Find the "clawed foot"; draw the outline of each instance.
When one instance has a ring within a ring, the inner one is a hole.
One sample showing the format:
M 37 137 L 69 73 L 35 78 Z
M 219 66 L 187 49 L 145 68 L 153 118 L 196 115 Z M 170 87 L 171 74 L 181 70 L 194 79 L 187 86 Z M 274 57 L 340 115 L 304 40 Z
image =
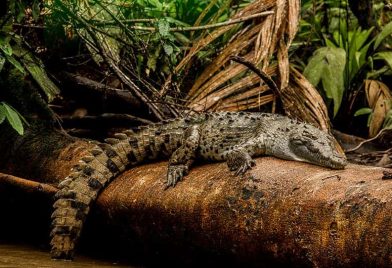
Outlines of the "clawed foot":
M 235 175 L 238 176 L 238 175 L 242 175 L 249 169 L 250 169 L 257 164 L 255 162 L 248 153 L 240 151 L 231 151 L 228 156 L 227 160 L 227 164 L 230 170 L 231 171 L 235 171 Z
M 172 186 L 173 187 L 175 186 L 178 181 L 182 180 L 182 179 L 188 172 L 188 167 L 185 165 L 172 165 L 168 167 L 167 180 L 165 188 L 166 189 Z

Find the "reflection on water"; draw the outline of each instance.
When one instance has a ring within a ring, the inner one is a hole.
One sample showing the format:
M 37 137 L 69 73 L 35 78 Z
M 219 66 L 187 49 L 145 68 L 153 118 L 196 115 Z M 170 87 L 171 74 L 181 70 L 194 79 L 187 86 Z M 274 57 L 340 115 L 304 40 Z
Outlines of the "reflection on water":
M 76 260 L 72 262 L 68 261 L 57 261 L 51 260 L 49 253 L 46 251 L 42 251 L 38 249 L 22 245 L 18 245 L 0 244 L 0 268 L 5 268 L 3 267 L 12 268 L 30 267 L 51 268 L 56 268 L 65 267 L 69 268 L 100 267 L 134 267 L 98 260 L 96 260 L 82 256 L 78 256 Z

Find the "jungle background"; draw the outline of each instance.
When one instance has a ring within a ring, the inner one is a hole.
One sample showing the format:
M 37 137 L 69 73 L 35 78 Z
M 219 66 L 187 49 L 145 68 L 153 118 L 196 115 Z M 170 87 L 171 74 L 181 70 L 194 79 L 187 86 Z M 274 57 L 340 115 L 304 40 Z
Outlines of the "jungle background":
M 2 88 L 12 88 L 9 95 L 3 94 L 0 108 L 1 122 L 9 123 L 19 134 L 23 134 L 23 128 L 28 125 L 29 119 L 38 110 L 72 135 L 99 139 L 115 128 L 133 126 L 177 116 L 190 112 L 225 110 L 273 111 L 290 113 L 290 104 L 305 103 L 292 115 L 327 129 L 332 122 L 333 128 L 366 138 L 374 137 L 392 127 L 391 96 L 392 53 L 390 49 L 392 26 L 390 21 L 391 5 L 388 1 L 301 1 L 301 19 L 287 16 L 289 30 L 295 38 L 287 44 L 292 77 L 299 79 L 302 73 L 324 100 L 304 94 L 304 88 L 311 86 L 299 83 L 295 90 L 285 97 L 273 92 L 254 74 L 228 59 L 232 54 L 244 56 L 274 78 L 282 90 L 286 82 L 281 79 L 273 51 L 275 47 L 261 47 L 261 30 L 266 35 L 282 35 L 278 31 L 266 33 L 264 18 L 269 12 L 257 12 L 257 2 L 244 1 L 5 1 L 1 9 L 0 66 Z M 15 95 L 34 96 L 34 109 L 21 107 L 21 100 L 15 100 Z M 37 89 L 21 91 L 16 78 L 30 81 Z M 328 115 L 309 107 L 321 101 L 326 104 Z M 264 6 L 272 3 L 265 1 Z
M 40 177 L 46 163 L 39 160 L 52 153 L 53 147 L 58 146 L 72 137 L 102 140 L 119 131 L 191 113 L 206 111 L 254 111 L 282 113 L 311 123 L 334 134 L 343 144 L 351 162 L 387 167 L 392 167 L 391 135 L 392 123 L 392 49 L 392 4 L 388 1 L 338 1 L 332 0 L 288 1 L 278 0 L 234 1 L 223 0 L 201 1 L 116 0 L 106 1 L 36 1 L 8 0 L 0 3 L 0 142 L 2 171 L 13 170 L 12 174 L 28 177 L 21 167 L 34 165 L 35 177 Z M 243 65 L 232 60 L 231 56 L 241 56 L 257 69 L 272 77 L 278 86 L 278 91 L 274 91 L 255 73 Z M 36 150 L 28 145 L 48 140 L 47 148 Z M 49 138 L 53 129 L 70 136 L 55 139 Z M 16 152 L 28 155 L 38 154 L 34 159 L 15 158 Z M 32 211 L 30 217 L 40 217 Z

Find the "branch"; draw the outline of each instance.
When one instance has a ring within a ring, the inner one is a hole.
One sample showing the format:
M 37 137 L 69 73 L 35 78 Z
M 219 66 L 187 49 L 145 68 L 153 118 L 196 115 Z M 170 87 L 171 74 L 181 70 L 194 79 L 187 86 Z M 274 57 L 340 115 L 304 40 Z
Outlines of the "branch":
M 115 121 L 118 121 L 127 124 L 133 124 L 137 122 L 144 124 L 149 124 L 153 123 L 149 120 L 134 116 L 127 114 L 122 114 L 104 113 L 104 114 L 93 116 L 85 116 L 81 117 L 69 116 L 64 116 L 60 118 L 64 123 L 64 127 L 81 126 L 85 128 L 89 126 L 97 126 L 101 127 L 101 123 L 107 123 L 113 125 Z
M 277 96 L 281 97 L 281 94 L 276 84 L 271 77 L 264 72 L 260 69 L 256 67 L 253 63 L 241 57 L 237 56 L 231 56 L 230 59 L 238 63 L 242 64 L 258 75 L 264 82 L 271 89 L 275 96 Z
M 91 89 L 95 91 L 120 98 L 126 102 L 133 106 L 140 106 L 140 101 L 136 98 L 130 92 L 126 90 L 122 90 L 115 88 L 113 88 L 103 84 L 82 76 L 76 74 L 65 72 L 64 71 L 65 76 L 70 80 L 78 85 Z
M 2 186 L 6 185 L 16 187 L 23 191 L 28 192 L 41 192 L 46 194 L 50 196 L 54 195 L 57 191 L 58 189 L 48 184 L 36 182 L 34 181 L 21 178 L 13 176 L 8 174 L 0 173 L 0 185 Z
M 262 17 L 270 15 L 275 13 L 272 11 L 267 11 L 259 13 L 237 19 L 230 20 L 223 22 L 212 24 L 205 25 L 201 26 L 183 27 L 176 27 L 167 29 L 171 32 L 177 32 L 192 31 L 203 30 L 221 27 L 239 23 L 256 18 Z M 123 27 L 130 29 L 136 30 L 156 32 L 158 28 L 154 27 L 134 26 L 127 26 L 123 24 L 131 21 L 126 21 L 115 19 L 115 21 L 109 22 L 103 23 L 105 22 L 101 22 L 98 24 L 93 23 L 96 25 L 110 25 L 115 23 L 119 24 Z M 149 22 L 151 22 L 151 20 L 145 19 Z M 102 8 L 106 8 L 102 5 L 101 6 Z

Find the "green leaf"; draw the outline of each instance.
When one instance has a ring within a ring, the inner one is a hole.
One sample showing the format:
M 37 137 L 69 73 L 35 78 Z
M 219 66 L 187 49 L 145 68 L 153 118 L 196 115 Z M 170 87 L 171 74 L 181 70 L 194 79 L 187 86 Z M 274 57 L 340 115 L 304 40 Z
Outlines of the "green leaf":
M 25 3 L 24 5 L 23 1 L 15 1 L 16 3 L 18 14 L 17 12 L 16 20 L 19 24 L 25 16 L 25 12 L 26 8 Z
M 384 26 L 382 31 L 380 32 L 376 38 L 374 46 L 374 49 L 377 49 L 378 47 L 385 38 L 392 34 L 392 21 L 390 22 Z
M 25 74 L 25 71 L 23 67 L 13 56 L 8 56 L 7 54 L 6 58 L 9 62 L 23 74 Z
M 371 28 L 367 30 L 361 31 L 358 32 L 356 38 L 355 37 L 356 47 L 359 49 L 361 49 L 364 44 L 365 44 L 374 28 L 375 27 L 371 27 Z M 371 43 L 370 41 L 369 43 Z
M 365 115 L 368 114 L 372 113 L 372 109 L 370 108 L 362 108 L 358 110 L 357 110 L 354 115 L 355 116 Z
M 1 38 L 0 41 L 0 48 L 4 53 L 7 56 L 11 56 L 13 52 L 11 45 L 9 43 L 9 38 Z
M 175 32 L 173 33 L 176 39 L 181 43 L 185 45 L 189 45 L 187 44 L 191 43 L 190 39 L 188 39 L 184 34 L 177 32 Z
M 0 104 L 0 124 L 3 123 L 6 117 L 6 114 L 3 106 Z
M 336 48 L 337 46 L 332 42 L 334 41 L 328 40 L 330 39 L 325 38 L 325 42 L 327 47 Z
M 390 111 L 386 114 L 385 120 L 384 118 L 383 129 L 387 128 L 385 129 L 392 129 L 392 110 L 388 110 Z M 391 105 L 392 107 L 392 102 Z
M 319 83 L 321 79 L 322 74 L 324 70 L 325 65 L 322 63 L 324 56 L 321 52 L 320 54 L 318 49 L 314 54 L 309 60 L 308 64 L 305 68 L 304 71 L 304 75 L 309 81 L 312 84 L 316 87 Z
M 165 52 L 169 57 L 172 53 L 173 55 L 173 52 L 174 50 L 172 46 L 166 43 L 163 45 L 163 47 Z
M 341 48 L 336 48 L 325 47 L 318 49 L 310 59 L 308 64 L 305 69 L 304 72 L 305 77 L 316 87 L 321 81 L 325 92 L 327 97 L 333 100 L 334 106 L 334 116 L 336 115 L 340 107 L 341 102 L 343 97 L 344 88 L 344 73 L 346 62 L 346 52 Z
M 41 88 L 45 94 L 49 103 L 61 92 L 58 88 L 47 75 L 46 71 L 45 71 L 43 63 L 26 50 L 22 49 L 20 54 L 24 56 L 20 59 L 28 71 Z
M 0 73 L 3 67 L 5 62 L 5 58 L 0 54 Z
M 388 65 L 390 69 L 391 68 L 392 70 L 392 51 L 381 51 L 383 52 L 379 52 L 374 55 L 374 59 L 380 60 L 384 60 Z
M 158 23 L 158 28 L 159 34 L 163 37 L 167 37 L 169 34 L 170 25 L 169 24 L 166 20 L 159 20 Z
M 155 55 L 151 55 L 148 59 L 147 64 L 148 69 L 153 70 L 151 71 L 155 71 L 157 62 L 157 57 Z
M 23 125 L 19 115 L 12 107 L 3 102 L 1 104 L 3 105 L 5 114 L 6 117 L 11 126 L 17 131 L 19 135 L 23 135 L 24 131 Z
M 37 21 L 39 17 L 40 13 L 40 1 L 36 0 L 34 0 L 34 1 L 32 5 L 32 16 L 35 21 Z

